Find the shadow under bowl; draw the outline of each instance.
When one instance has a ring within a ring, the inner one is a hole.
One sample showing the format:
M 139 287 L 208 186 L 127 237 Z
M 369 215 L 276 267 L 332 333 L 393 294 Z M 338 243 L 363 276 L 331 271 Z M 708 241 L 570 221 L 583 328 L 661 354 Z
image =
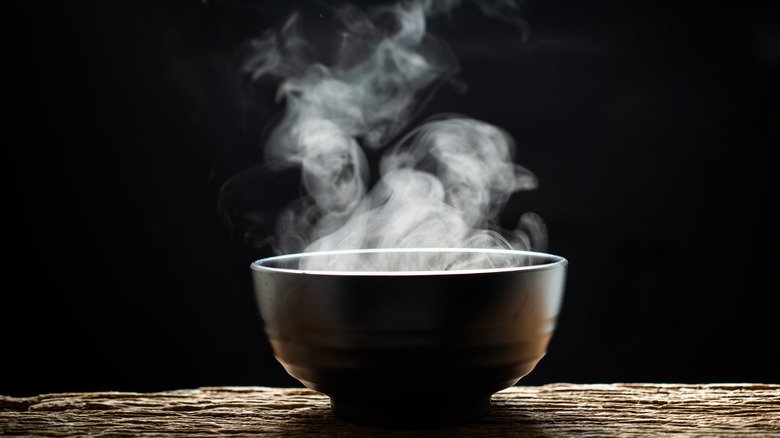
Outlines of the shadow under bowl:
M 468 249 L 382 249 L 301 253 L 258 260 L 251 265 L 256 296 L 265 330 L 275 355 L 287 372 L 309 388 L 329 395 L 334 416 L 353 423 L 387 427 L 426 427 L 474 421 L 487 413 L 492 394 L 511 386 L 531 371 L 545 354 L 555 327 L 564 289 L 568 261 L 556 255 L 524 251 Z M 495 267 L 452 270 L 359 270 L 345 270 L 338 261 L 393 257 L 430 258 L 471 257 L 489 255 Z

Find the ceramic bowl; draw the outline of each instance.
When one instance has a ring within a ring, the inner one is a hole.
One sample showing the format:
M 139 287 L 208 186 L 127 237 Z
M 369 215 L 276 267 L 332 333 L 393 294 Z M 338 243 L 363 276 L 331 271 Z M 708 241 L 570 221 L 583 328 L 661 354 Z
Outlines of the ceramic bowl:
M 380 249 L 302 253 L 261 259 L 251 265 L 256 296 L 264 327 L 276 358 L 290 374 L 309 388 L 329 395 L 334 416 L 354 423 L 390 427 L 424 427 L 476 420 L 488 412 L 492 394 L 511 386 L 532 371 L 545 354 L 556 325 L 565 285 L 567 260 L 551 254 L 510 250 L 460 249 Z M 474 258 L 486 255 L 490 260 L 487 265 L 467 264 L 456 270 L 427 269 L 389 270 L 371 268 L 372 263 L 352 263 L 401 258 L 447 260 L 458 257 Z

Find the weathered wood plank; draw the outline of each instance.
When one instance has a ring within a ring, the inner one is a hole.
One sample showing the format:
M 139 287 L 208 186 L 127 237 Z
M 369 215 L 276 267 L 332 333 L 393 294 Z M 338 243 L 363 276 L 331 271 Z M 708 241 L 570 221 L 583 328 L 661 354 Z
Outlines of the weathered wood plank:
M 733 436 L 780 437 L 780 385 L 740 384 L 679 385 L 673 384 L 602 384 L 596 385 L 553 384 L 537 387 L 514 387 L 494 395 L 490 414 L 481 420 L 467 425 L 428 430 L 402 431 L 403 436 L 512 436 L 517 437 L 602 436 Z M 0 435 L 75 436 L 145 436 L 152 437 L 224 435 L 235 436 L 391 436 L 401 432 L 353 425 L 331 417 L 328 397 L 306 389 L 254 387 L 222 387 L 147 393 L 107 392 L 91 393 L 48 394 L 25 398 L 0 397 Z M 431 394 L 431 403 L 436 403 L 436 394 Z

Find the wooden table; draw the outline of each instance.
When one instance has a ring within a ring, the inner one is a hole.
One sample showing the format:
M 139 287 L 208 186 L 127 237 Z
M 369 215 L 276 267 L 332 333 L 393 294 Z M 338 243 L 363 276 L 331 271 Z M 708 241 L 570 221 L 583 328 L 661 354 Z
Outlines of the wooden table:
M 511 436 L 515 437 L 612 436 L 720 436 L 780 437 L 780 385 L 756 384 L 717 384 L 695 385 L 661 384 L 561 384 L 532 387 L 514 387 L 494 395 L 490 414 L 479 421 L 465 425 L 428 430 L 398 431 L 353 425 L 332 417 L 327 396 L 306 389 L 255 387 L 221 387 L 148 393 L 113 392 L 48 394 L 25 398 L 0 397 L 0 435 L 75 436 L 244 436 L 323 436 L 362 437 L 392 436 Z M 436 403 L 436 395 L 431 393 L 431 403 Z

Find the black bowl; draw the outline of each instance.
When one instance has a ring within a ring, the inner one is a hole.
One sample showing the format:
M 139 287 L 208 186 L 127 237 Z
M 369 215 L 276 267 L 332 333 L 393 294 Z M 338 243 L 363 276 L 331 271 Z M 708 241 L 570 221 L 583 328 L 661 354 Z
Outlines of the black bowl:
M 564 289 L 567 261 L 555 255 L 523 251 L 464 249 L 394 249 L 317 252 L 272 257 L 252 263 L 254 286 L 264 326 L 277 359 L 291 375 L 310 388 L 328 395 L 335 416 L 354 423 L 393 427 L 416 427 L 442 425 L 473 420 L 486 414 L 493 393 L 509 387 L 531 371 L 545 354 L 555 327 Z M 338 260 L 368 260 L 379 257 L 443 258 L 490 255 L 494 268 L 422 271 L 319 270 L 340 269 Z

